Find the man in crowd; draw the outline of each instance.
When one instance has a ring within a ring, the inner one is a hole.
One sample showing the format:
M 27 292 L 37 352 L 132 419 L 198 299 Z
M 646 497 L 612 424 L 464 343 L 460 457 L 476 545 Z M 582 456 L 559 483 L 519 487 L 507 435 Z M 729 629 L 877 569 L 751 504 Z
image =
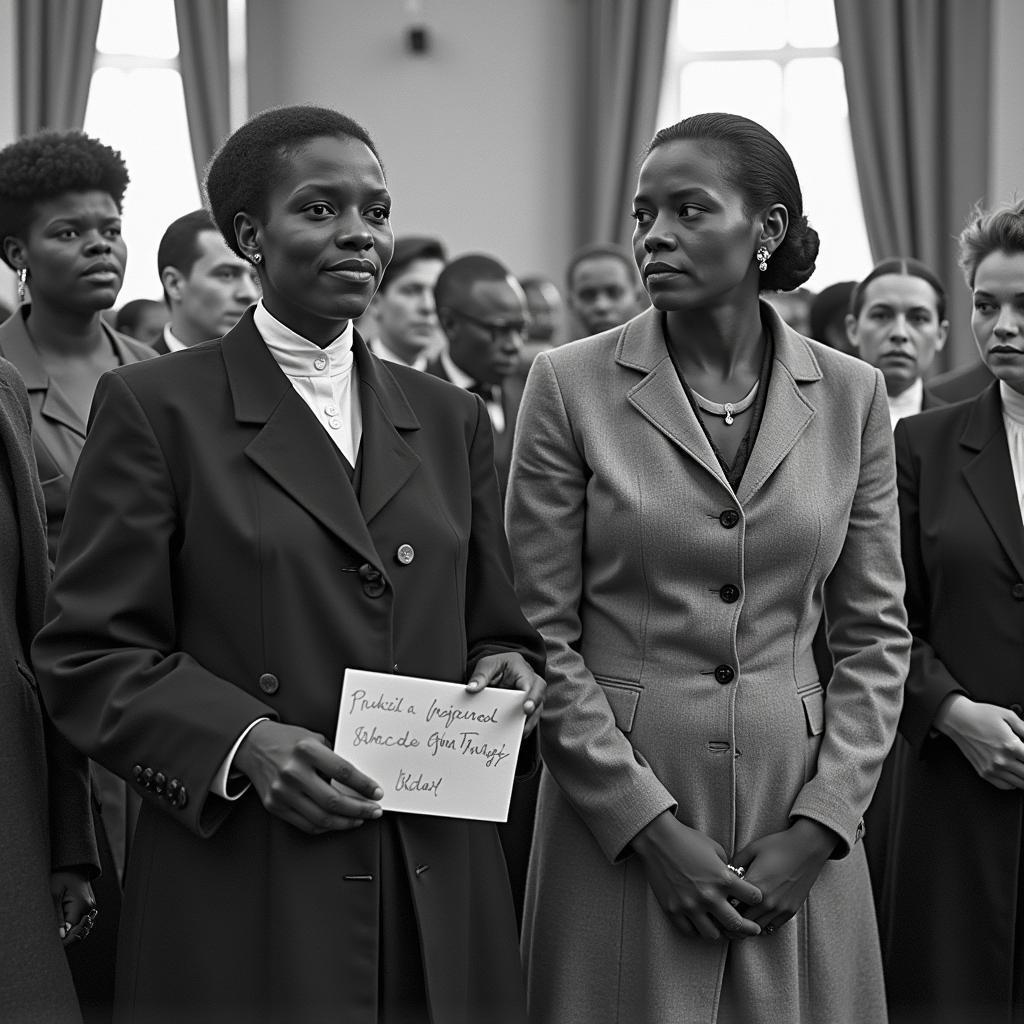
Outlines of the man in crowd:
M 252 267 L 229 249 L 208 211 L 200 209 L 178 218 L 166 230 L 159 244 L 157 257 L 158 269 L 170 318 L 161 338 L 153 347 L 160 353 L 179 350 L 227 334 L 247 308 L 259 298 L 258 280 Z
M 572 337 L 582 337 L 603 332 L 624 323 L 646 307 L 646 296 L 638 277 L 632 255 L 622 247 L 608 244 L 596 244 L 579 249 L 570 260 L 567 271 L 567 292 L 568 304 L 578 322 L 579 330 Z
M 168 318 L 168 311 L 164 303 L 151 299 L 136 299 L 128 302 L 117 311 L 114 324 L 116 330 L 148 345 L 153 348 L 161 341 Z

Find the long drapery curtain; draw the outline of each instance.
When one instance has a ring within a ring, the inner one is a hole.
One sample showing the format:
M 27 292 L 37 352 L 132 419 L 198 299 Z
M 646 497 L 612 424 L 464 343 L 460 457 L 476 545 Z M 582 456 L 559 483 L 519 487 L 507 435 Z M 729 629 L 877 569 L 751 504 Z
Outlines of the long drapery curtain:
M 216 149 L 230 131 L 228 15 L 226 0 L 173 0 L 179 41 L 180 62 L 187 116 L 197 180 L 202 183 L 205 168 Z
M 628 215 L 642 153 L 655 129 L 673 0 L 580 0 L 582 63 L 580 134 L 575 172 L 579 195 L 577 242 L 629 242 L 632 227 Z
M 80 129 L 84 123 L 88 92 L 95 61 L 95 50 L 102 0 L 18 0 L 16 10 L 19 66 L 18 129 L 21 134 L 29 134 L 45 128 L 59 130 Z
M 854 151 L 869 239 L 874 259 L 912 255 L 932 267 L 945 282 L 949 299 L 950 341 L 940 359 L 945 367 L 969 363 L 977 359 L 969 327 L 970 299 L 956 263 L 956 238 L 973 204 L 985 198 L 989 173 L 991 0 L 835 0 L 841 56 L 845 73 Z

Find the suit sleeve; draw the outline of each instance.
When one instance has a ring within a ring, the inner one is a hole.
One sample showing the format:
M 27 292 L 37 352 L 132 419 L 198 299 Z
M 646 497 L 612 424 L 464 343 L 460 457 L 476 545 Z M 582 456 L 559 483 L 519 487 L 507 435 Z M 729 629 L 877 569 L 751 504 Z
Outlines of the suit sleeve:
M 583 586 L 583 555 L 588 467 L 576 439 L 556 373 L 547 355 L 542 352 L 531 368 L 520 412 L 510 480 L 506 518 L 518 589 L 526 614 L 544 638 L 548 657 L 548 686 L 540 727 L 540 743 L 544 762 L 605 853 L 613 861 L 624 856 L 633 837 L 663 811 L 676 808 L 676 801 L 619 729 L 605 695 L 578 653 L 582 630 L 579 609 Z
M 799 793 L 790 814 L 818 820 L 843 839 L 836 856 L 845 856 L 861 834 L 861 818 L 873 794 L 885 758 L 893 742 L 900 712 L 910 646 L 904 603 L 904 581 L 899 548 L 899 527 L 892 434 L 882 375 L 876 369 L 874 392 L 861 436 L 860 470 L 841 554 L 824 587 L 829 643 L 836 663 L 825 697 L 825 727 L 817 760 L 817 772 Z
M 56 576 L 47 600 L 46 623 L 32 648 L 36 669 L 53 720 L 73 745 L 134 785 L 143 796 L 199 834 L 211 834 L 227 814 L 231 804 L 209 794 L 217 769 L 239 735 L 256 717 L 278 718 L 277 713 L 226 679 L 220 678 L 175 646 L 175 602 L 188 596 L 175 594 L 173 553 L 180 524 L 178 503 L 165 455 L 139 401 L 116 371 L 101 378 L 94 401 L 89 433 L 76 470 L 63 529 Z M 136 766 L 177 780 L 175 799 L 135 783 Z
M 901 536 L 901 553 L 906 579 L 906 603 L 909 626 L 913 640 L 900 731 L 912 746 L 920 750 L 928 739 L 937 710 L 952 693 L 967 693 L 948 670 L 930 644 L 929 609 L 932 603 L 931 587 L 921 545 L 921 524 L 919 456 L 914 453 L 912 440 L 905 424 L 901 422 L 897 427 L 895 435 Z

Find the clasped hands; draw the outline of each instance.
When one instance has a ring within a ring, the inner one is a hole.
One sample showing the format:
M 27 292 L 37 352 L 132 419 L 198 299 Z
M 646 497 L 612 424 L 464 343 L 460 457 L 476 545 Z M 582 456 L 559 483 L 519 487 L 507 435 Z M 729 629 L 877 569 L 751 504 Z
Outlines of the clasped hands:
M 670 811 L 663 812 L 633 839 L 632 847 L 644 865 L 649 884 L 665 913 L 683 934 L 709 940 L 750 938 L 763 933 L 770 934 L 796 914 L 838 841 L 837 836 L 824 826 L 807 818 L 797 818 L 788 829 L 761 837 L 736 853 L 730 864 L 721 845 L 708 836 L 679 822 Z
M 249 778 L 266 810 L 310 835 L 353 829 L 381 816 L 382 810 L 378 802 L 383 796 L 381 786 L 328 747 L 324 736 L 301 727 L 267 720 L 252 727 L 236 752 L 233 767 Z M 533 672 L 523 657 L 516 653 L 500 653 L 483 657 L 478 662 L 466 685 L 467 691 L 478 692 L 489 686 L 524 690 L 525 733 L 532 731 L 538 722 L 545 689 L 544 681 Z
M 1014 711 L 1000 706 L 973 700 L 960 692 L 945 698 L 932 722 L 937 730 L 950 737 L 981 779 L 1004 791 L 1024 789 L 1024 722 Z

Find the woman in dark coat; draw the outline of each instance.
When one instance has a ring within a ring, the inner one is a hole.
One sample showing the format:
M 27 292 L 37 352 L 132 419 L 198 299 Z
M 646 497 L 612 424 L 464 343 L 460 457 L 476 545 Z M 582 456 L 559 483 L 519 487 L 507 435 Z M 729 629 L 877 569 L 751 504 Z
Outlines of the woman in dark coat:
M 882 939 L 892 1020 L 901 1024 L 1011 1024 L 1024 1018 L 1024 594 L 1024 202 L 986 214 L 977 213 L 961 235 L 961 262 L 974 299 L 972 326 L 981 357 L 997 380 L 975 399 L 901 420 L 895 431 L 903 558 L 907 579 L 907 608 L 914 640 L 900 728 L 903 736 L 882 901 Z
M 329 109 L 291 106 L 258 115 L 230 137 L 211 165 L 206 186 L 214 216 L 230 247 L 257 266 L 264 297 L 226 337 L 105 375 L 100 383 L 67 514 L 46 626 L 36 644 L 41 680 L 59 725 L 73 741 L 129 781 L 144 799 L 128 874 L 118 965 L 118 1006 L 121 1020 L 212 1022 L 510 1022 L 525 1020 L 514 915 L 498 836 L 492 823 L 380 812 L 378 786 L 331 750 L 346 667 L 524 689 L 524 710 L 535 720 L 543 694 L 541 642 L 521 614 L 512 586 L 486 408 L 479 398 L 418 371 L 380 363 L 350 326 L 369 302 L 391 255 L 390 198 L 374 144 L 360 125 Z
M 42 706 L 28 656 L 32 638 L 42 623 L 45 593 L 49 578 L 41 494 L 31 450 L 29 406 L 24 386 L 11 363 L 0 358 L 0 666 L 0 902 L 4 924 L 0 932 L 0 1018 L 11 1024 L 64 1024 L 81 1019 L 63 948 L 88 935 L 94 915 L 94 901 L 89 880 L 97 874 L 98 863 L 89 809 L 87 762 L 55 731 Z

